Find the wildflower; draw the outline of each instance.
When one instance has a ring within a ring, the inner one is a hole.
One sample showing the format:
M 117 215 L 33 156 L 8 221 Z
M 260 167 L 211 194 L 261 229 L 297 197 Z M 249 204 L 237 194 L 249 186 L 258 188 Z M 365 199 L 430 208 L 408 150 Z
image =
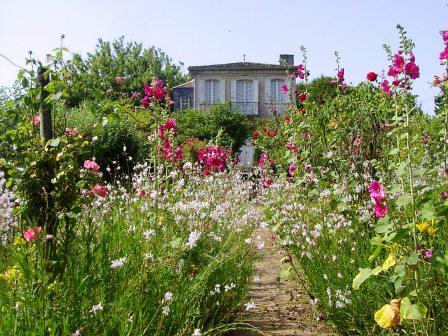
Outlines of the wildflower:
M 74 128 L 66 128 L 65 133 L 65 135 L 70 136 L 76 136 L 78 133 L 78 131 L 76 127 L 72 127 Z
M 162 309 L 162 314 L 166 316 L 169 314 L 170 310 L 171 309 L 167 306 L 163 306 Z
M 117 268 L 123 266 L 123 264 L 126 262 L 127 258 L 125 257 L 121 257 L 123 258 L 120 258 L 116 260 L 111 261 L 111 268 Z
M 92 142 L 94 142 L 98 140 L 98 136 L 94 136 L 93 138 L 92 136 Z
M 224 288 L 225 292 L 229 291 L 235 288 L 237 286 L 233 283 L 229 284 L 231 285 L 225 285 Z
M 386 204 L 383 204 L 379 202 L 376 202 L 374 206 L 374 210 L 375 214 L 378 218 L 384 218 L 388 211 L 388 208 Z
M 376 80 L 378 76 L 379 75 L 374 72 L 369 72 L 366 76 L 367 80 L 372 81 L 372 82 L 375 81 L 376 81 Z
M 411 79 L 415 79 L 419 78 L 420 74 L 419 72 L 419 68 L 414 62 L 410 62 L 406 64 L 404 70 L 406 75 L 408 75 Z
M 201 334 L 200 329 L 196 328 L 195 330 L 194 328 L 193 336 L 201 336 Z
M 95 161 L 87 160 L 85 160 L 83 165 L 84 167 L 84 168 L 88 169 L 93 172 L 96 173 L 98 172 L 100 167 L 99 166 Z
M 151 237 L 155 234 L 155 230 L 154 229 L 150 229 L 145 231 L 144 230 L 143 235 L 146 241 L 150 240 Z
M 197 245 L 197 241 L 199 240 L 201 234 L 200 233 L 200 232 L 195 231 L 191 231 L 189 235 L 187 244 L 190 249 L 191 249 Z
M 374 318 L 375 320 L 380 327 L 387 329 L 397 327 L 400 323 L 400 309 L 401 301 L 394 298 L 390 303 L 385 305 L 376 312 L 375 311 Z
M 433 251 L 430 247 L 430 249 L 422 250 L 421 253 L 422 256 L 425 261 L 430 261 L 433 256 Z
M 291 143 L 288 143 L 286 146 L 290 151 L 295 153 L 298 152 L 299 149 L 298 148 L 295 144 Z
M 263 178 L 262 185 L 265 187 L 270 187 L 273 183 L 273 179 L 271 178 L 265 178 L 264 180 Z
M 433 227 L 434 226 L 429 226 L 426 230 L 428 234 L 428 235 L 432 236 L 436 235 L 435 234 L 438 229 Z
M 285 84 L 284 85 L 283 84 L 281 88 L 282 92 L 282 93 L 286 94 L 289 90 L 288 86 Z
M 246 311 L 248 311 L 252 309 L 256 308 L 256 306 L 254 302 L 252 301 L 244 304 Z
M 34 227 L 31 227 L 22 233 L 22 237 L 24 238 L 26 242 L 28 242 L 32 241 L 41 236 L 42 231 L 42 227 L 38 226 Z
M 422 233 L 423 232 L 426 230 L 429 225 L 427 221 L 422 221 L 422 222 L 416 225 L 417 230 Z
M 166 302 L 171 301 L 172 297 L 173 297 L 173 293 L 171 292 L 166 292 L 164 295 L 164 297 L 162 301 L 162 302 Z
M 40 115 L 35 115 L 33 118 L 33 125 L 35 126 L 39 126 L 40 124 L 40 119 L 41 121 Z
M 370 184 L 368 188 L 370 196 L 372 199 L 378 202 L 381 202 L 385 200 L 385 195 L 384 188 L 381 183 L 376 180 L 373 180 Z
M 284 118 L 285 122 L 289 123 L 290 121 L 291 123 L 291 117 L 289 115 L 285 115 Z
M 124 80 L 123 77 L 118 76 L 116 77 L 115 78 L 115 82 L 119 85 L 120 85 L 124 84 Z
M 99 312 L 103 310 L 102 304 L 101 302 L 98 304 L 93 306 L 91 310 L 90 311 L 91 313 L 96 314 L 98 312 Z
M 361 144 L 361 139 L 357 138 L 356 138 L 353 143 L 353 144 L 355 147 L 359 147 Z
M 288 169 L 289 176 L 290 175 L 292 176 L 297 169 L 297 165 L 294 165 L 296 164 L 291 163 Z
M 107 187 L 108 186 L 104 186 L 99 184 L 95 184 L 92 188 L 93 193 L 101 197 L 106 197 L 109 192 L 109 191 Z

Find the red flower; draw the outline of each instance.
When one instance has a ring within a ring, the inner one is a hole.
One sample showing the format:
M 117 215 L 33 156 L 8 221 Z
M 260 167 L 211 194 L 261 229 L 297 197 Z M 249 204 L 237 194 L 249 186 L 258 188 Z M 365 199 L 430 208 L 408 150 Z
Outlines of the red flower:
M 31 227 L 22 233 L 22 237 L 24 238 L 26 242 L 28 242 L 32 241 L 41 236 L 42 231 L 42 227 L 37 226 L 35 227 Z
M 254 130 L 252 134 L 253 138 L 258 138 L 259 136 L 259 131 L 255 130 L 255 132 Z
M 115 78 L 115 82 L 119 85 L 125 84 L 124 83 L 124 79 L 122 77 L 118 76 L 116 77 Z
M 392 91 L 390 89 L 390 85 L 388 81 L 386 80 L 384 80 L 381 84 L 382 91 L 387 94 L 390 95 L 392 95 Z
M 303 93 L 300 93 L 299 97 L 299 101 L 303 103 L 307 98 L 307 93 L 305 92 L 301 92 Z
M 277 131 L 275 130 L 271 130 L 267 132 L 267 134 L 269 137 L 273 137 L 277 135 Z
M 95 184 L 92 188 L 92 192 L 97 195 L 101 197 L 106 197 L 109 192 L 109 191 L 107 187 L 108 186 L 104 186 L 99 184 Z
M 366 77 L 367 79 L 368 80 L 374 82 L 372 81 L 376 81 L 376 80 L 378 76 L 379 75 L 374 72 L 369 72 Z
M 154 99 L 160 101 L 164 99 L 165 95 L 165 90 L 162 88 L 160 87 L 158 87 L 154 89 L 153 92 Z
M 408 75 L 411 79 L 415 79 L 419 78 L 420 74 L 419 72 L 419 68 L 415 63 L 411 61 L 406 64 L 404 70 L 406 75 Z
M 284 119 L 288 124 L 291 120 L 291 119 L 289 115 L 285 115 L 284 118 Z

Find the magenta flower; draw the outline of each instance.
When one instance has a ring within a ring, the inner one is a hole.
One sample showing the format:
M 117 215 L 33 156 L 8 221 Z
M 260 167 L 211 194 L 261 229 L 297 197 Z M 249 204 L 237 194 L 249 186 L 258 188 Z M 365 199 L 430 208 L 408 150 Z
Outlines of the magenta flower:
M 150 105 L 150 98 L 149 96 L 145 96 L 142 100 L 142 107 L 144 108 L 148 108 Z
M 289 90 L 288 86 L 285 84 L 283 85 L 282 85 L 281 89 L 284 94 L 286 94 Z
M 442 60 L 448 59 L 448 44 L 443 51 L 439 54 L 439 59 Z
M 203 171 L 204 175 L 209 175 L 213 171 L 222 172 L 225 170 L 227 163 L 227 154 L 223 148 L 215 145 L 211 145 L 198 151 L 198 162 L 203 165 Z
M 359 147 L 361 144 L 361 139 L 357 138 L 353 141 L 355 142 L 352 144 L 356 147 Z
M 376 180 L 373 180 L 370 184 L 368 188 L 369 192 L 371 198 L 377 202 L 383 202 L 385 199 L 385 193 L 384 188 L 381 183 Z
M 440 197 L 443 201 L 444 200 L 448 198 L 448 191 L 446 190 L 441 192 L 440 193 Z
M 153 89 L 153 93 L 154 99 L 160 101 L 164 99 L 165 95 L 165 91 L 164 89 L 160 87 L 155 87 L 157 88 Z
M 172 130 L 174 133 L 177 129 L 176 119 L 172 118 L 165 120 L 164 126 L 163 124 L 164 129 L 168 130 Z
M 389 76 L 396 77 L 401 73 L 401 69 L 397 68 L 394 66 L 390 66 L 388 71 L 387 74 Z
M 118 76 L 116 77 L 115 78 L 115 82 L 119 85 L 120 85 L 124 84 L 124 80 L 123 77 Z
M 422 256 L 425 261 L 430 261 L 433 256 L 433 251 L 431 247 L 430 249 L 422 250 L 421 253 Z
M 304 79 L 305 75 L 305 68 L 303 64 L 301 64 L 297 66 L 297 71 L 296 69 L 297 77 L 299 77 L 300 79 Z
M 382 91 L 387 94 L 390 95 L 392 95 L 392 91 L 390 89 L 390 85 L 388 81 L 386 80 L 384 80 L 381 84 Z
M 448 42 L 448 30 L 445 30 L 441 32 L 441 35 L 444 42 L 445 43 L 447 44 Z
M 265 152 L 261 154 L 259 159 L 258 164 L 260 167 L 264 166 L 265 163 L 267 158 L 268 158 L 268 154 L 269 153 Z
M 297 166 L 295 164 L 291 163 L 288 169 L 288 173 L 292 176 L 297 169 Z
M 393 58 L 393 67 L 394 67 L 398 70 L 402 71 L 405 64 L 405 60 L 404 57 L 399 54 L 395 54 Z
M 366 76 L 366 77 L 368 81 L 372 81 L 372 82 L 376 80 L 378 76 L 379 75 L 374 72 L 369 72 Z
M 273 179 L 271 178 L 265 178 L 264 180 L 263 178 L 262 185 L 265 187 L 270 187 L 273 183 Z
M 338 83 L 341 84 L 344 82 L 344 75 L 345 71 L 344 68 L 341 68 L 337 73 Z
M 85 160 L 83 165 L 84 167 L 85 168 L 90 170 L 95 173 L 97 173 L 98 172 L 100 167 L 99 166 L 95 161 L 87 160 Z
M 388 209 L 387 205 L 379 202 L 376 202 L 374 205 L 374 210 L 376 217 L 381 218 L 385 217 L 388 211 Z
M 419 78 L 420 74 L 419 72 L 419 68 L 414 62 L 410 61 L 405 65 L 405 69 L 404 70 L 406 75 L 407 75 L 412 79 L 414 79 Z
M 289 143 L 288 142 L 287 147 L 290 151 L 295 153 L 298 152 L 298 147 L 294 144 L 293 143 Z

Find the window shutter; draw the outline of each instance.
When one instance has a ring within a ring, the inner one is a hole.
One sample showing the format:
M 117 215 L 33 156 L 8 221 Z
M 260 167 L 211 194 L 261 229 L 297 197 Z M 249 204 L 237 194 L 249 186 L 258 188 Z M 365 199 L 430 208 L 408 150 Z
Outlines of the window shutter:
M 220 82 L 217 80 L 213 80 L 213 103 L 216 103 L 220 101 Z
M 210 104 L 211 103 L 211 99 L 212 81 L 210 80 L 206 80 L 205 83 L 205 98 L 204 100 L 206 104 Z

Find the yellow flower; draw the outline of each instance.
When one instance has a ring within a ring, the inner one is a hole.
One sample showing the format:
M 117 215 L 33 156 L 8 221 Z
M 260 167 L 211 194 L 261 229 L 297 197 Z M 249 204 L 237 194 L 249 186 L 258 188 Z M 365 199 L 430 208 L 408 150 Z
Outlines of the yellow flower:
M 429 226 L 426 230 L 429 235 L 432 236 L 436 233 L 437 229 L 437 228 L 432 227 L 434 226 Z
M 401 299 L 393 299 L 390 303 L 385 305 L 381 308 L 374 314 L 374 318 L 376 322 L 380 327 L 385 329 L 397 327 L 400 323 L 400 305 Z
M 427 221 L 422 221 L 421 223 L 416 225 L 417 230 L 422 233 L 423 232 L 426 230 L 429 225 Z
M 6 270 L 4 273 L 0 274 L 0 280 L 4 280 L 5 281 L 11 285 L 14 284 L 15 281 L 18 280 L 21 275 L 21 274 L 20 270 L 16 267 L 15 266 Z

